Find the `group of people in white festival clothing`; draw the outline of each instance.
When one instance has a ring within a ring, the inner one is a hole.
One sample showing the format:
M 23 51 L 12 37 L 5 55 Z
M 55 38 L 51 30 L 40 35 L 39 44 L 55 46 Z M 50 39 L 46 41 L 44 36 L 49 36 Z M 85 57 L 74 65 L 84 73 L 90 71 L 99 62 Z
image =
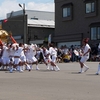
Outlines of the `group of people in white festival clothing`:
M 42 47 L 37 49 L 37 45 L 35 44 L 36 45 L 31 44 L 31 45 L 19 43 L 19 44 L 15 41 L 13 37 L 11 35 L 11 38 L 13 42 L 14 43 L 11 43 L 3 44 L 1 40 L 0 41 L 0 61 L 1 69 L 4 69 L 6 67 L 9 71 L 11 73 L 15 70 L 20 71 L 18 72 L 23 72 L 26 68 L 29 72 L 30 71 L 33 69 L 33 64 L 36 64 L 36 70 L 39 70 L 38 63 L 38 58 L 37 60 L 36 56 L 38 49 L 42 54 L 44 63 L 46 64 L 47 68 L 47 70 L 53 70 L 58 71 L 61 69 L 57 66 L 56 62 L 57 56 L 57 52 L 53 45 L 53 44 L 50 43 L 48 46 L 49 46 L 48 50 L 46 47 L 42 46 Z M 85 63 L 89 58 L 89 54 L 91 50 L 91 48 L 88 43 L 89 38 L 84 38 L 86 39 L 83 39 L 82 55 L 80 61 L 79 61 L 81 69 L 79 73 L 81 73 L 86 72 L 89 68 Z M 97 73 L 95 74 L 97 75 L 99 74 L 100 68 L 100 64 L 99 64 Z M 83 68 L 83 67 L 85 67 L 84 71 Z
M 6 44 L 2 44 L 0 39 L 0 59 L 1 69 L 4 69 L 6 66 L 6 70 L 7 68 L 11 74 L 14 70 L 20 71 L 18 72 L 23 72 L 25 68 L 26 69 L 30 71 L 33 69 L 32 66 L 34 64 L 36 64 L 36 70 L 39 70 L 38 64 L 38 60 L 35 55 L 36 55 L 37 49 L 37 45 L 35 44 L 34 46 L 33 44 L 29 45 L 20 43 L 19 44 L 15 41 L 13 37 L 11 37 L 11 38 L 14 43 L 12 44 L 10 43 Z M 55 49 L 54 49 L 52 44 L 49 44 L 49 50 L 48 50 L 44 47 L 43 46 L 40 48 L 39 49 L 42 53 L 44 61 L 44 63 L 46 64 L 48 71 L 49 69 L 52 70 L 58 71 L 60 70 L 58 66 L 57 66 L 55 62 L 56 62 L 57 53 Z

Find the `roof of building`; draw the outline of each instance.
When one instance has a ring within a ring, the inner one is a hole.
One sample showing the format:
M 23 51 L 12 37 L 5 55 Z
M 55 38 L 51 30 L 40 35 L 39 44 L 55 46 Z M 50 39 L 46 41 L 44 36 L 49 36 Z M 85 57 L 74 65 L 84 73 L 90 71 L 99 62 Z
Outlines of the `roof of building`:
M 51 28 L 55 28 L 55 22 L 52 20 L 40 20 L 28 19 L 28 26 L 35 27 L 40 27 Z
M 25 10 L 25 14 L 26 14 L 28 19 L 37 18 L 40 20 L 54 20 L 55 18 L 55 13 L 54 12 L 42 11 L 29 10 Z M 12 11 L 11 13 L 7 13 L 7 18 L 11 17 L 9 18 L 16 16 L 23 15 L 23 10 L 18 10 L 20 11 L 16 11 L 14 12 Z
M 25 14 L 27 15 L 28 26 L 33 27 L 40 27 L 51 28 L 55 28 L 55 21 L 54 18 L 55 20 L 54 15 L 56 13 L 52 12 L 42 11 L 28 10 L 25 10 Z M 19 15 L 23 15 L 23 11 L 21 9 L 20 11 L 12 12 L 7 14 L 7 18 L 12 17 L 18 16 Z

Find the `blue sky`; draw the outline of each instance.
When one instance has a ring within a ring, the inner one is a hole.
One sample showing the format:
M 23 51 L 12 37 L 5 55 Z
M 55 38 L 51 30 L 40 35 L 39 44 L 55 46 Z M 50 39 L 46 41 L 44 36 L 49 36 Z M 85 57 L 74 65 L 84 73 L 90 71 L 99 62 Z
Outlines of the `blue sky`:
M 2 19 L 6 18 L 6 14 L 12 11 L 17 11 L 22 9 L 18 6 L 19 2 L 21 4 L 25 3 L 25 9 L 29 10 L 33 10 L 46 11 L 51 11 L 52 12 L 53 11 L 54 13 L 54 0 L 0 0 L 0 19 Z

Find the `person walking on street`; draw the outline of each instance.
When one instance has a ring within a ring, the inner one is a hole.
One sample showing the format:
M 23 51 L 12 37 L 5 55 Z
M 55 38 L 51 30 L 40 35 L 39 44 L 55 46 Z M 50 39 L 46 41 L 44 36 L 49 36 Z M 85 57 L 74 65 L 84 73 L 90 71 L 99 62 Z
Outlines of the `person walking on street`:
M 89 68 L 85 63 L 89 58 L 89 53 L 90 55 L 91 48 L 88 43 L 89 39 L 90 38 L 87 38 L 83 39 L 82 43 L 83 42 L 82 55 L 82 56 L 79 62 L 80 64 L 81 69 L 79 73 L 81 73 L 86 72 Z M 85 67 L 85 70 L 83 72 L 83 67 Z

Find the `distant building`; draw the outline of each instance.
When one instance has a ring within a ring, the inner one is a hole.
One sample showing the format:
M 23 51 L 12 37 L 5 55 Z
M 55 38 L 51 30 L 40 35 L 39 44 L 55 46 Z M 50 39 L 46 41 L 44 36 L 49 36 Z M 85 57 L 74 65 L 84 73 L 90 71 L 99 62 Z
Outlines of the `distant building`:
M 13 36 L 16 40 L 18 42 L 23 42 L 24 37 L 25 35 L 24 31 L 26 31 L 27 35 L 26 33 L 26 43 L 30 43 L 43 44 L 43 42 L 47 42 L 48 38 L 49 35 L 52 34 L 52 38 L 54 34 L 55 24 L 54 12 L 40 11 L 29 10 L 25 10 L 25 17 L 22 10 L 20 11 L 12 12 L 7 14 L 7 19 L 8 21 L 6 23 L 2 22 L 2 28 L 7 31 L 9 31 L 7 32 L 11 31 Z
M 99 43 L 100 43 L 100 0 L 55 0 L 55 32 L 54 39 L 56 43 L 57 41 L 58 46 L 65 45 L 69 46 L 74 45 L 81 45 L 82 39 L 87 37 L 90 38 L 89 44 L 92 45 L 92 44 L 95 45 Z

